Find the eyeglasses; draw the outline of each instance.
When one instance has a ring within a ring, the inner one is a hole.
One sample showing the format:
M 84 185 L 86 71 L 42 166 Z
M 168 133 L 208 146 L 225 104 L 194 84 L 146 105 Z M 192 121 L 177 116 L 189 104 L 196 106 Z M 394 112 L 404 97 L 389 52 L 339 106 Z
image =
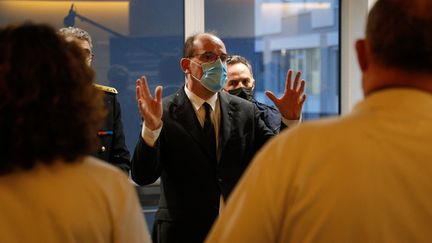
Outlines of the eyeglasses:
M 212 52 L 203 52 L 205 53 L 197 54 L 190 57 L 194 57 L 199 56 L 199 59 L 203 60 L 205 62 L 213 62 L 220 58 L 222 62 L 226 62 L 229 57 L 229 55 L 225 54 L 218 55 Z

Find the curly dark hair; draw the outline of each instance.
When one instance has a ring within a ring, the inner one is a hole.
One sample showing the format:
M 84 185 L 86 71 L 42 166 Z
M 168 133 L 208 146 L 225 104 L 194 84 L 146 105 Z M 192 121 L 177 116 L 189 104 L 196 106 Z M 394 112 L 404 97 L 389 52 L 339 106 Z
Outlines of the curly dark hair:
M 97 147 L 98 143 L 97 132 L 106 114 L 103 101 L 103 94 L 92 85 L 95 76 L 93 70 L 86 65 L 83 51 L 73 43 L 66 42 L 63 37 L 59 36 L 53 28 L 47 25 L 39 24 L 25 23 L 19 25 L 0 28 L 0 126 L 2 130 L 0 165 L 0 174 L 6 174 L 18 169 L 31 169 L 37 163 L 51 164 L 55 160 L 60 159 L 70 162 L 76 161 L 82 156 L 93 152 Z
M 425 72 L 429 73 L 432 72 L 432 13 L 430 10 L 432 7 L 432 1 L 428 0 L 414 0 L 410 1 L 402 0 L 378 0 L 369 13 L 368 21 L 366 29 L 366 36 L 370 43 L 370 47 L 373 55 L 378 62 L 386 66 L 399 68 L 410 71 Z

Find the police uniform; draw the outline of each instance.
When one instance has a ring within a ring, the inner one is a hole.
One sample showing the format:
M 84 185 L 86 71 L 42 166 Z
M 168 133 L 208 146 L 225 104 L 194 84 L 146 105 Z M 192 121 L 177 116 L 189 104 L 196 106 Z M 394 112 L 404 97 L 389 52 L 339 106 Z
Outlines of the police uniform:
M 114 88 L 97 84 L 93 85 L 97 88 L 105 93 L 104 101 L 108 113 L 102 128 L 97 132 L 101 142 L 100 149 L 93 155 L 114 165 L 126 172 L 130 171 L 130 154 L 126 146 L 121 117 L 121 112 L 120 105 L 117 99 L 118 91 Z

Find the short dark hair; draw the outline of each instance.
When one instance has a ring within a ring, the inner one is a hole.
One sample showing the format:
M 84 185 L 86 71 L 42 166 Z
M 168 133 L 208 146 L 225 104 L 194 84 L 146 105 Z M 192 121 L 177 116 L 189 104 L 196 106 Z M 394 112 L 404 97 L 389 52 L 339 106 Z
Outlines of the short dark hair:
M 241 56 L 237 55 L 231 55 L 233 56 L 229 56 L 229 58 L 227 60 L 227 65 L 235 65 L 233 64 L 241 63 L 248 67 L 249 70 L 252 76 L 253 76 L 253 72 L 252 67 L 248 60 L 245 58 Z
M 81 157 L 94 151 L 98 145 L 97 130 L 100 126 L 106 113 L 103 101 L 103 94 L 93 86 L 94 73 L 92 69 L 86 65 L 83 51 L 75 44 L 67 41 L 56 33 L 54 29 L 47 25 L 27 23 L 0 28 L 0 125 L 3 129 L 0 144 L 2 151 L 0 158 L 0 174 L 6 174 L 18 169 L 31 169 L 37 163 L 50 164 L 59 159 L 69 162 L 74 162 Z
M 194 55 L 194 42 L 197 36 L 206 34 L 211 35 L 217 37 L 215 31 L 210 31 L 212 32 L 198 33 L 194 34 L 188 37 L 185 42 L 183 48 L 183 57 L 186 58 L 193 57 Z
M 432 6 L 432 1 L 428 0 L 414 0 L 410 1 L 402 0 L 378 0 L 370 12 L 366 29 L 366 36 L 370 44 L 372 54 L 377 62 L 383 65 L 410 71 L 423 72 L 432 72 L 432 13 L 430 10 Z
M 200 34 L 196 34 L 189 36 L 186 40 L 184 44 L 183 51 L 183 57 L 186 58 L 192 57 L 194 54 L 194 48 L 193 43 L 197 35 L 199 35 Z

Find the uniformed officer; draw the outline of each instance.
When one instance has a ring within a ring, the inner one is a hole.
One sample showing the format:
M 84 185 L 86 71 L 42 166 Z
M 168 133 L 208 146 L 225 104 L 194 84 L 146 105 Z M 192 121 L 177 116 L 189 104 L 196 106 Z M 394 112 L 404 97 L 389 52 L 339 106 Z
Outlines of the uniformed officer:
M 98 89 L 105 93 L 105 103 L 108 113 L 103 126 L 98 132 L 101 143 L 100 149 L 93 155 L 116 166 L 128 173 L 130 169 L 130 154 L 126 146 L 121 117 L 121 112 L 120 105 L 117 98 L 118 91 L 114 88 L 97 84 L 94 84 Z M 90 66 L 93 60 L 92 41 L 90 35 L 84 30 L 74 27 L 69 27 L 67 28 L 61 28 L 58 32 L 62 35 L 69 41 L 73 41 L 81 47 L 87 55 L 86 63 Z

